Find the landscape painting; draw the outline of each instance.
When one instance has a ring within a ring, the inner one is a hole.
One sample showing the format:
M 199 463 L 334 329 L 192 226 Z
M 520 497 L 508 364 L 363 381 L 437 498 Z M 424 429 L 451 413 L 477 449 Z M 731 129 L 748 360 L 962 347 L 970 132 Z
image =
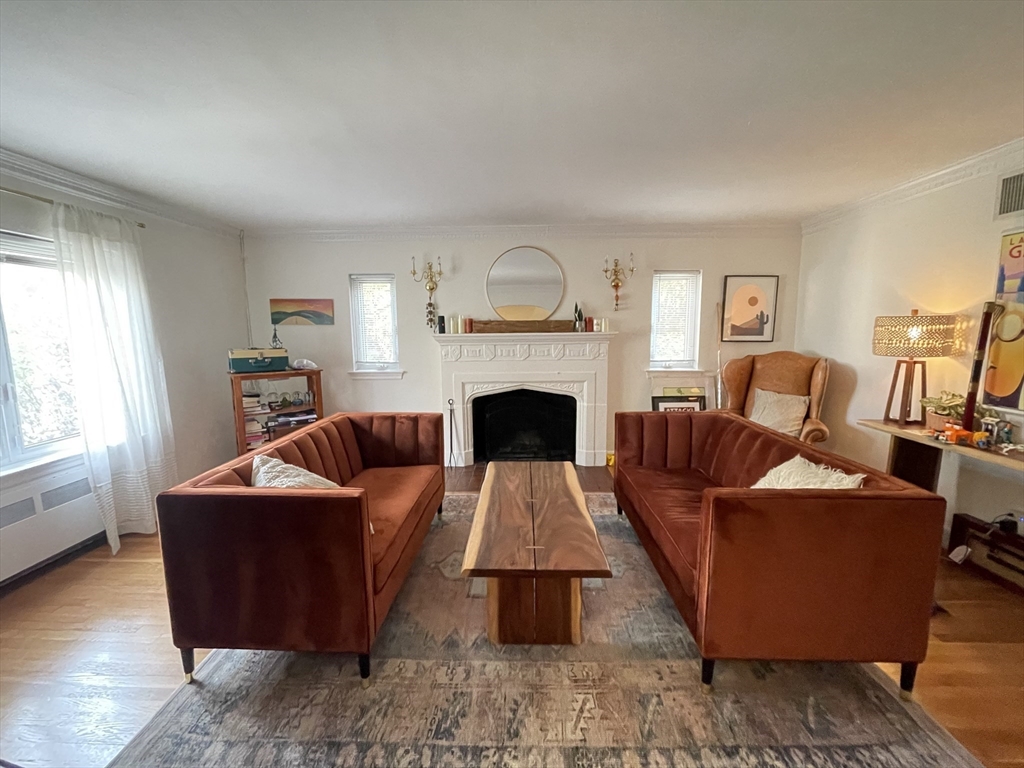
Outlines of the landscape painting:
M 271 321 L 273 325 L 334 325 L 334 299 L 271 299 L 270 301 Z
M 730 275 L 725 278 L 721 341 L 748 342 L 773 342 L 778 282 L 778 275 L 749 276 L 745 275 Z

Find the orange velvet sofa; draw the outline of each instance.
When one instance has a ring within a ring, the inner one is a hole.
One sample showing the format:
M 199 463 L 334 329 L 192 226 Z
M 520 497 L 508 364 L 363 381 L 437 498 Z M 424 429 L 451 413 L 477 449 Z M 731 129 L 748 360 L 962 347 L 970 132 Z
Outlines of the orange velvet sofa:
M 362 678 L 369 678 L 370 652 L 375 638 L 416 557 L 444 495 L 443 426 L 441 414 L 391 413 L 340 413 L 317 422 L 158 495 L 158 521 L 173 639 L 180 651 L 187 680 L 192 678 L 195 647 L 357 653 Z M 343 486 L 339 489 L 291 489 L 250 487 L 253 457 L 260 452 L 304 468 Z
M 615 492 L 620 512 L 625 512 L 697 643 L 702 659 L 702 682 L 710 690 L 716 659 L 811 660 L 902 663 L 901 689 L 909 697 L 918 663 L 925 659 L 945 512 L 945 499 L 878 471 L 815 448 L 726 411 L 615 414 Z M 866 474 L 862 488 L 853 490 L 754 489 L 750 487 L 770 469 L 798 455 L 846 472 Z

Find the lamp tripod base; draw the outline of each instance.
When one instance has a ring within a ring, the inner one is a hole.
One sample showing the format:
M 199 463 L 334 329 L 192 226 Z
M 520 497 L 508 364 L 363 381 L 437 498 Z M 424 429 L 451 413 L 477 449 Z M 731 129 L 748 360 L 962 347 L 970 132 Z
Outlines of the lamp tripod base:
M 907 359 L 897 359 L 889 392 L 883 421 L 887 423 L 897 423 L 900 427 L 923 425 L 923 419 L 911 420 L 912 396 L 916 368 L 920 366 L 921 400 L 927 396 L 925 360 Z M 901 368 L 903 372 L 903 382 L 898 415 L 891 416 L 894 398 L 899 383 Z

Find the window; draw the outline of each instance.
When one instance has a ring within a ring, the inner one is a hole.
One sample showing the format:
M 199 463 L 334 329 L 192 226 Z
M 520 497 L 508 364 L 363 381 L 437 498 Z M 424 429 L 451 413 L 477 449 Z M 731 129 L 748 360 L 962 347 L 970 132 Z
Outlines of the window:
M 373 275 L 350 275 L 350 285 L 353 341 L 354 370 L 366 372 L 399 371 L 396 306 L 396 286 L 395 275 Z
M 655 271 L 653 283 L 651 345 L 651 368 L 696 369 L 699 337 L 699 312 L 701 273 L 697 271 Z
M 0 231 L 0 456 L 6 466 L 67 449 L 76 442 L 79 434 L 79 419 L 71 371 L 63 284 L 56 264 L 52 241 Z

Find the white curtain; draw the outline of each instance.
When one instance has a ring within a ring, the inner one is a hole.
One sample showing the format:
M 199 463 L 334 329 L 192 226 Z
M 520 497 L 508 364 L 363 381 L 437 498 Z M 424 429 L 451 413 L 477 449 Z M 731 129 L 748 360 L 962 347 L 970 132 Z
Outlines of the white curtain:
M 152 533 L 156 531 L 155 495 L 176 483 L 177 471 L 163 363 L 152 320 L 149 299 L 140 258 L 140 241 L 137 227 L 128 221 L 60 203 L 54 205 L 55 249 L 65 288 L 70 331 L 70 352 L 80 418 L 86 466 L 112 551 L 118 552 L 120 533 Z

